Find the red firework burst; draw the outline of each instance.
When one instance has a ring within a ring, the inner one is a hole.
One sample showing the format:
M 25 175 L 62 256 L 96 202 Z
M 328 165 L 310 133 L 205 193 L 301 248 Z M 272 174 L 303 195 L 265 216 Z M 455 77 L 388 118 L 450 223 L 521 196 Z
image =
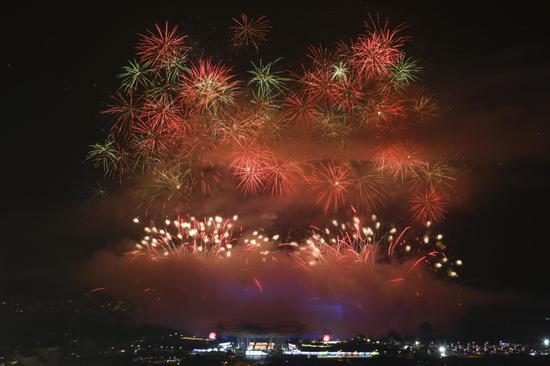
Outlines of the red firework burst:
M 144 158 L 147 159 L 155 157 L 164 156 L 169 153 L 173 140 L 173 135 L 165 128 L 154 128 L 149 125 L 139 121 L 134 127 L 135 136 L 134 137 L 133 145 L 139 155 Z
M 332 105 L 340 106 L 344 108 L 346 111 L 350 111 L 359 106 L 360 102 L 363 98 L 363 94 L 361 90 L 361 85 L 356 78 L 354 81 L 348 80 L 344 80 L 340 82 L 335 83 L 332 88 L 330 93 Z
M 414 146 L 400 143 L 393 143 L 395 144 L 383 145 L 375 149 L 373 156 L 373 160 L 376 167 L 383 171 L 388 170 L 391 174 L 394 180 L 403 182 L 406 178 L 411 176 L 414 172 L 416 168 L 420 163 L 417 152 Z
M 325 214 L 331 209 L 336 212 L 339 207 L 347 202 L 347 195 L 353 183 L 353 169 L 349 164 L 345 163 L 332 163 L 323 164 L 314 172 L 312 177 L 308 179 L 312 190 L 317 193 L 316 204 L 322 204 Z
M 334 99 L 333 93 L 334 87 L 334 81 L 331 74 L 330 70 L 324 69 L 319 68 L 312 71 L 309 71 L 304 74 L 301 81 L 304 86 L 305 91 L 311 96 L 312 100 L 319 101 L 330 101 Z
M 293 92 L 288 95 L 282 106 L 285 108 L 285 117 L 290 120 L 297 121 L 301 121 L 308 125 L 315 121 L 315 120 L 319 115 L 320 113 L 316 105 L 313 97 L 309 93 L 303 96 L 299 96 Z
M 260 42 L 266 42 L 266 36 L 271 28 L 268 18 L 263 15 L 256 19 L 252 18 L 249 18 L 247 14 L 242 13 L 239 19 L 233 18 L 234 24 L 231 28 L 233 32 L 233 41 L 234 45 L 239 47 L 252 45 L 258 52 Z
M 364 115 L 364 123 L 368 124 L 372 123 L 377 129 L 382 130 L 390 129 L 390 130 L 394 131 L 400 127 L 405 127 L 401 124 L 396 126 L 396 123 L 391 122 L 402 122 L 405 115 L 405 105 L 403 100 L 397 96 L 393 95 L 384 95 L 384 96 L 377 98 L 376 97 L 370 98 L 367 104 L 362 111 Z
M 165 22 L 164 30 L 156 23 L 154 31 L 147 30 L 145 34 L 140 34 L 140 39 L 136 47 L 137 54 L 141 61 L 150 63 L 153 67 L 163 67 L 169 65 L 176 60 L 184 58 L 186 53 L 191 48 L 186 43 L 187 36 L 177 34 L 177 25 L 169 29 L 168 22 Z
M 181 85 L 181 96 L 184 101 L 188 102 L 189 105 L 202 110 L 208 109 L 217 108 L 223 105 L 232 104 L 237 93 L 237 89 L 240 82 L 231 74 L 232 68 L 223 65 L 219 63 L 215 64 L 210 60 L 199 60 L 197 64 L 193 65 L 184 76 Z
M 364 22 L 367 29 L 367 34 L 358 37 L 357 41 L 352 44 L 352 60 L 359 73 L 367 78 L 375 78 L 385 76 L 388 72 L 389 67 L 397 62 L 402 55 L 401 47 L 404 45 L 406 38 L 399 35 L 402 27 L 400 26 L 393 30 L 389 28 L 389 21 L 385 20 L 381 25 L 378 17 L 374 20 L 371 16 L 370 21 Z
M 329 65 L 333 62 L 334 58 L 334 54 L 325 47 L 320 45 L 318 46 L 309 46 L 306 55 L 306 57 L 310 59 L 312 63 L 315 68 L 323 68 Z
M 273 196 L 282 196 L 290 193 L 294 191 L 294 187 L 297 182 L 302 180 L 304 176 L 302 168 L 297 162 L 289 160 L 271 159 L 266 165 L 265 169 L 266 171 L 266 185 Z
M 255 195 L 265 187 L 268 172 L 267 167 L 268 155 L 261 151 L 251 151 L 249 152 L 241 153 L 232 161 L 231 166 L 234 176 L 238 182 L 238 186 L 245 195 Z
M 140 106 L 139 100 L 135 98 L 131 93 L 125 95 L 119 92 L 111 97 L 111 104 L 108 105 L 106 109 L 102 111 L 102 114 L 110 115 L 114 117 L 114 121 L 111 127 L 111 132 L 116 135 L 120 135 L 127 139 L 130 135 L 131 129 L 140 113 L 139 104 Z
M 434 189 L 429 188 L 425 191 L 413 194 L 410 199 L 410 211 L 414 219 L 421 223 L 425 223 L 429 221 L 437 222 L 442 220 L 447 212 L 446 205 L 447 203 L 443 195 L 438 192 Z
M 358 205 L 364 207 L 368 212 L 373 212 L 383 204 L 387 198 L 388 194 L 388 182 L 385 176 L 381 170 L 376 168 L 370 168 L 365 171 L 363 170 L 358 172 L 355 182 L 355 188 L 357 196 L 357 201 Z
M 261 116 L 247 108 L 241 108 L 234 112 L 232 111 L 223 115 L 217 123 L 217 133 L 223 143 L 239 146 L 250 145 L 252 141 L 254 141 L 259 131 L 265 123 Z
M 150 96 L 146 99 L 141 108 L 140 119 L 149 126 L 154 129 L 162 129 L 173 122 L 181 118 L 178 112 L 176 100 L 163 93 L 164 94 Z

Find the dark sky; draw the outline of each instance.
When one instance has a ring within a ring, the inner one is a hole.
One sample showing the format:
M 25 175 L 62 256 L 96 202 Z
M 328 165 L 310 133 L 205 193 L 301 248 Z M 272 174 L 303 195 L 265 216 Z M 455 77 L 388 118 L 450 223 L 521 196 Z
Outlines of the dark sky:
M 221 6 L 214 2 L 153 2 L 143 5 L 110 2 L 85 6 L 79 3 L 68 5 L 46 3 L 38 6 L 25 5 L 5 12 L 3 39 L 4 61 L 3 166 L 3 249 L 0 255 L 0 288 L 10 293 L 34 292 L 48 286 L 63 286 L 72 270 L 84 262 L 94 250 L 116 240 L 117 229 L 91 229 L 81 211 L 83 192 L 94 180 L 89 168 L 84 163 L 87 147 L 99 137 L 100 113 L 109 94 L 116 86 L 116 75 L 127 58 L 131 56 L 137 33 L 165 19 L 184 24 L 184 31 L 205 36 L 205 43 L 215 48 L 218 35 L 226 35 L 231 19 L 242 11 L 269 16 L 273 28 L 266 58 L 283 56 L 289 64 L 298 62 L 307 45 L 350 38 L 361 30 L 362 20 L 367 13 L 378 11 L 395 23 L 406 22 L 413 40 L 407 50 L 422 61 L 425 83 L 446 107 L 443 144 L 461 153 L 471 168 L 471 188 L 468 203 L 452 210 L 445 224 L 445 232 L 453 239 L 455 250 L 467 263 L 462 280 L 470 286 L 500 290 L 536 299 L 532 303 L 539 322 L 549 299 L 547 268 L 550 255 L 546 215 L 549 206 L 550 160 L 548 117 L 549 54 L 542 9 L 525 2 L 494 5 L 460 1 L 356 1 L 343 0 L 324 5 L 317 2 L 231 2 L 231 6 Z

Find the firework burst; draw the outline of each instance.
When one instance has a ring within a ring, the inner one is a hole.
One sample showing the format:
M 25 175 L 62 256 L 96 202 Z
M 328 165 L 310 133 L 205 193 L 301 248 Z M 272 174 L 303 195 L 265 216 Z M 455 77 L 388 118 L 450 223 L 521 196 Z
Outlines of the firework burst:
M 284 159 L 271 158 L 266 165 L 266 186 L 273 196 L 282 196 L 294 192 L 296 184 L 304 179 L 304 173 L 301 165 L 297 162 L 288 159 L 282 160 Z
M 264 97 L 270 96 L 275 91 L 281 93 L 285 92 L 287 88 L 285 82 L 290 79 L 281 76 L 281 72 L 272 70 L 273 67 L 280 59 L 274 61 L 266 64 L 264 64 L 261 59 L 258 64 L 252 63 L 253 69 L 248 71 L 248 72 L 252 77 L 247 85 L 254 87 L 257 91 L 259 96 Z
M 385 264 L 393 262 L 407 262 L 411 263 L 399 280 L 404 280 L 413 270 L 422 264 L 435 272 L 442 273 L 450 277 L 458 277 L 457 268 L 463 264 L 462 260 L 450 261 L 445 251 L 446 247 L 442 234 L 433 232 L 431 224 L 421 227 L 406 226 L 401 228 L 393 224 L 389 225 L 380 221 L 376 215 L 372 215 L 365 220 L 355 217 L 350 221 L 340 221 L 333 219 L 329 225 L 319 227 L 313 226 L 309 235 L 301 245 L 294 246 L 292 254 L 297 263 L 307 268 L 335 261 L 339 262 L 349 259 L 360 265 L 368 266 L 373 268 L 379 264 Z
M 347 163 L 329 162 L 331 163 L 321 164 L 310 179 L 311 189 L 317 193 L 316 203 L 322 206 L 325 213 L 330 210 L 337 211 L 339 207 L 347 202 L 347 195 L 353 184 L 353 171 L 351 166 Z
M 197 107 L 202 110 L 215 110 L 225 105 L 232 104 L 237 94 L 237 88 L 240 83 L 231 73 L 232 69 L 221 64 L 216 64 L 209 60 L 200 60 L 197 65 L 191 66 L 182 80 L 181 87 L 181 98 L 189 104 Z
M 257 19 L 251 18 L 245 13 L 241 13 L 240 18 L 233 18 L 234 23 L 231 28 L 233 32 L 233 45 L 237 47 L 250 46 L 253 46 L 258 52 L 260 43 L 267 41 L 266 37 L 272 27 L 267 17 L 263 16 L 258 17 Z
M 356 200 L 359 206 L 365 208 L 367 211 L 372 212 L 381 207 L 386 202 L 389 191 L 387 179 L 382 170 L 374 167 L 359 167 L 354 181 L 354 185 L 356 193 Z
M 267 162 L 269 161 L 269 157 L 264 151 L 247 151 L 239 154 L 231 163 L 231 168 L 234 176 L 238 183 L 238 187 L 245 195 L 255 195 L 264 189 L 268 175 Z
M 369 79 L 386 76 L 390 72 L 390 68 L 394 65 L 398 63 L 403 55 L 401 49 L 404 44 L 406 39 L 400 35 L 401 27 L 394 29 L 390 29 L 388 19 L 381 23 L 378 17 L 372 18 L 365 22 L 366 34 L 360 36 L 352 46 L 352 50 L 353 54 L 352 61 L 355 65 L 359 73 Z
M 172 63 L 174 59 L 182 59 L 190 48 L 186 43 L 187 36 L 177 34 L 177 26 L 170 28 L 167 21 L 164 26 L 162 29 L 157 23 L 153 31 L 147 29 L 146 33 L 140 35 L 140 40 L 136 46 L 136 50 L 141 62 L 148 63 L 155 67 L 163 67 Z
M 127 95 L 118 92 L 111 97 L 111 102 L 103 112 L 101 113 L 107 115 L 115 117 L 110 129 L 113 134 L 117 136 L 121 136 L 126 139 L 130 136 L 131 130 L 137 119 L 140 113 L 141 103 L 131 93 Z
M 374 150 L 373 159 L 377 168 L 389 171 L 394 180 L 403 182 L 415 172 L 415 170 L 421 163 L 418 157 L 417 158 L 418 153 L 413 145 L 410 144 L 394 143 L 379 146 Z
M 190 198 L 190 194 L 194 183 L 190 174 L 191 172 L 190 167 L 183 165 L 171 167 L 158 167 L 149 181 L 141 190 L 137 192 L 137 197 L 146 210 L 157 209 L 165 210 L 168 206 L 175 207 L 178 212 L 186 208 Z
M 447 208 L 446 210 L 447 203 L 443 195 L 432 188 L 429 188 L 424 191 L 418 192 L 412 195 L 410 199 L 410 210 L 413 217 L 416 221 L 423 223 L 430 222 L 436 222 L 441 221 L 447 213 Z
M 284 102 L 283 107 L 285 107 L 285 117 L 290 120 L 297 121 L 301 121 L 308 125 L 309 125 L 316 120 L 320 113 L 319 110 L 315 104 L 312 96 L 308 94 L 301 96 L 296 94 L 292 92 L 288 96 Z

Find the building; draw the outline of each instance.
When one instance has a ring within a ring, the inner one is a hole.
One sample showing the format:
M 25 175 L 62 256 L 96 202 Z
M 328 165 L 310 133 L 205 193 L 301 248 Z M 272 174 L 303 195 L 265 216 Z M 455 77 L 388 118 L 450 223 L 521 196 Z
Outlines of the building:
M 235 339 L 236 351 L 249 357 L 265 357 L 270 353 L 276 351 L 281 351 L 287 344 L 289 338 L 301 336 L 307 328 L 305 324 L 297 321 L 293 321 L 269 323 L 260 323 L 233 321 L 223 322 L 218 324 L 218 330 L 226 339 Z

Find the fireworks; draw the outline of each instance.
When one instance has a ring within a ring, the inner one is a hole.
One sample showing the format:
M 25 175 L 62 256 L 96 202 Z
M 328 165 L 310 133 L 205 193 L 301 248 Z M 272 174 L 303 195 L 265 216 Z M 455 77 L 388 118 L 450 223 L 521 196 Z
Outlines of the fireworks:
M 192 66 L 184 77 L 181 86 L 181 97 L 189 104 L 204 110 L 214 109 L 223 105 L 232 103 L 236 95 L 239 82 L 230 73 L 232 69 L 221 64 L 215 64 L 210 60 L 199 60 L 198 65 Z
M 402 27 L 391 28 L 388 21 L 370 17 L 362 34 L 347 42 L 338 42 L 336 47 L 309 47 L 301 65 L 280 64 L 281 57 L 267 59 L 259 52 L 272 26 L 266 17 L 252 18 L 243 13 L 232 21 L 231 36 L 233 47 L 250 49 L 236 56 L 236 66 L 223 59 L 223 50 L 210 55 L 200 47 L 190 48 L 190 38 L 166 23 L 140 35 L 133 55 L 119 73 L 120 86 L 103 112 L 109 119 L 100 142 L 92 145 L 86 159 L 103 173 L 102 179 L 116 179 L 116 192 L 129 191 L 141 215 L 156 219 L 134 218 L 136 225 L 146 223 L 126 260 L 144 270 L 143 292 L 161 299 L 167 273 L 186 276 L 188 263 L 203 275 L 234 278 L 231 285 L 246 283 L 256 297 L 274 294 L 270 282 L 274 277 L 296 282 L 328 284 L 326 292 L 335 295 L 331 281 L 348 282 L 348 274 L 358 274 L 379 286 L 403 287 L 414 300 L 420 296 L 419 282 L 427 271 L 439 276 L 458 277 L 462 259 L 450 260 L 442 234 L 436 233 L 432 225 L 444 219 L 451 197 L 456 196 L 462 175 L 453 157 L 434 156 L 433 147 L 420 144 L 432 135 L 423 135 L 440 109 L 420 84 L 420 62 L 407 57 Z M 399 218 L 399 224 L 385 223 L 369 213 L 376 211 Z M 234 208 L 245 220 L 217 213 Z M 94 193 L 98 202 L 108 195 L 101 184 Z M 110 191 L 109 202 L 119 203 Z M 352 220 L 341 220 L 352 211 Z M 185 293 L 185 302 L 195 295 Z M 157 270 L 164 275 L 150 277 Z M 365 290 L 353 285 L 353 292 Z M 178 284 L 176 292 L 187 289 Z M 326 221 L 328 214 L 338 218 Z M 252 60 L 240 59 L 252 54 Z
M 368 167 L 365 169 L 360 168 L 354 183 L 357 194 L 356 194 L 358 206 L 364 207 L 367 211 L 371 212 L 383 205 L 387 198 L 388 188 L 387 178 L 380 169 L 372 167 Z
M 151 95 L 143 104 L 141 108 L 140 120 L 147 126 L 153 129 L 158 129 L 166 127 L 166 125 L 178 119 L 178 112 L 176 109 L 176 101 L 165 94 L 161 94 L 159 95 Z
M 434 189 L 433 188 L 429 188 L 424 191 L 415 194 L 411 197 L 410 202 L 411 205 L 410 210 L 415 220 L 422 222 L 427 222 L 432 221 L 436 222 L 441 221 L 447 212 L 446 206 L 446 202 L 443 196 Z
M 382 25 L 377 17 L 375 21 L 372 17 L 369 22 L 365 22 L 365 27 L 367 30 L 367 34 L 360 36 L 352 46 L 353 56 L 352 61 L 356 66 L 360 75 L 370 78 L 374 78 L 387 75 L 391 67 L 399 62 L 402 56 L 402 47 L 406 39 L 399 35 L 400 27 L 396 29 L 390 29 L 388 19 Z
M 417 156 L 417 152 L 414 146 L 400 143 L 377 146 L 374 152 L 374 164 L 381 170 L 387 170 L 395 181 L 404 181 L 413 174 L 420 161 Z
M 250 195 L 254 195 L 264 188 L 265 183 L 267 176 L 267 171 L 266 166 L 267 156 L 258 151 L 254 151 L 241 154 L 232 162 L 231 166 L 234 175 L 238 182 L 238 186 L 244 194 Z
M 289 160 L 271 159 L 266 166 L 266 184 L 273 196 L 283 196 L 294 191 L 296 183 L 303 179 L 303 170 L 299 163 Z
M 123 153 L 113 140 L 109 139 L 102 143 L 97 143 L 91 146 L 91 149 L 88 154 L 87 159 L 92 161 L 94 165 L 101 168 L 106 176 L 112 176 L 118 173 L 122 175 L 124 172 L 125 165 Z
M 190 169 L 186 166 L 182 165 L 173 167 L 158 167 L 151 178 L 149 183 L 145 184 L 137 194 L 138 197 L 147 210 L 154 208 L 163 210 L 169 205 L 181 209 L 185 208 L 190 198 L 191 190 L 193 185 L 193 181 L 190 175 Z
M 317 265 L 350 259 L 358 266 L 374 267 L 380 264 L 392 262 L 410 262 L 404 277 L 421 265 L 429 269 L 453 277 L 458 277 L 457 269 L 464 264 L 460 259 L 450 260 L 445 251 L 444 236 L 439 233 L 434 233 L 431 224 L 423 226 L 407 226 L 399 228 L 395 225 L 383 223 L 375 214 L 363 220 L 355 216 L 349 221 L 331 220 L 329 225 L 321 227 L 312 226 L 305 238 L 287 242 L 282 241 L 279 234 L 268 235 L 261 229 L 246 230 L 238 221 L 238 215 L 228 218 L 216 215 L 198 219 L 194 216 L 178 217 L 174 220 L 166 219 L 160 225 L 153 223 L 143 228 L 143 236 L 129 253 L 132 256 L 145 255 L 155 261 L 173 258 L 179 259 L 187 255 L 208 257 L 214 260 L 229 258 L 233 256 L 256 255 L 263 261 L 270 259 L 275 262 L 285 256 L 293 260 L 298 267 L 309 268 Z M 133 222 L 140 225 L 141 220 L 136 217 Z
M 250 144 L 255 138 L 263 126 L 265 121 L 259 114 L 244 108 L 232 110 L 228 113 L 221 114 L 217 120 L 217 130 L 216 132 L 221 142 L 235 146 L 245 146 Z
M 389 67 L 390 73 L 390 79 L 393 84 L 394 85 L 399 88 L 404 86 L 417 80 L 418 79 L 417 75 L 421 70 L 421 69 L 414 60 L 401 57 L 397 62 Z
M 266 36 L 271 28 L 269 21 L 265 16 L 261 16 L 257 19 L 249 18 L 247 14 L 242 13 L 239 19 L 233 18 L 234 24 L 231 28 L 233 32 L 233 44 L 237 47 L 247 46 L 251 45 L 258 51 L 260 43 L 266 41 Z
M 433 101 L 418 84 L 420 68 L 417 61 L 406 56 L 403 47 L 407 38 L 402 35 L 403 27 L 391 28 L 387 22 L 371 16 L 364 31 L 349 43 L 339 42 L 335 48 L 320 46 L 308 48 L 301 72 L 283 72 L 279 67 L 280 57 L 269 63 L 258 57 L 250 61 L 251 69 L 232 66 L 202 53 L 200 57 L 191 51 L 189 37 L 166 23 L 140 35 L 137 43 L 135 59 L 131 58 L 119 73 L 120 87 L 103 113 L 110 117 L 103 142 L 92 145 L 87 158 L 108 177 L 116 177 L 121 185 L 128 181 L 145 207 L 177 212 L 205 194 L 214 197 L 232 190 L 242 193 L 243 199 L 298 197 L 307 204 L 319 206 L 324 213 L 341 211 L 351 205 L 361 210 L 381 209 L 393 198 L 407 193 L 408 207 L 402 207 L 416 220 L 441 220 L 446 211 L 446 203 L 456 190 L 461 175 L 451 158 L 433 159 L 415 142 L 419 136 L 415 123 L 424 122 L 439 111 Z M 267 17 L 251 18 L 242 13 L 231 28 L 233 44 L 258 50 L 271 27 Z M 249 80 L 240 80 L 239 75 L 247 75 Z
M 150 84 L 149 75 L 151 72 L 148 61 L 141 65 L 138 61 L 129 60 L 128 65 L 123 67 L 123 72 L 120 74 L 118 76 L 121 81 L 121 88 L 125 93 L 131 92 L 139 88 L 147 88 Z
M 171 255 L 180 257 L 186 253 L 218 258 L 223 257 L 230 257 L 233 244 L 235 240 L 234 233 L 236 226 L 237 216 L 228 219 L 220 216 L 210 217 L 199 220 L 192 216 L 185 219 L 179 218 L 172 220 L 166 219 L 161 227 L 155 225 L 143 227 L 144 234 L 143 238 L 135 245 L 135 250 L 130 253 L 133 255 L 148 254 L 153 260 L 159 260 L 167 257 Z M 134 217 L 133 222 L 139 224 L 140 220 Z
M 114 122 L 111 127 L 111 131 L 117 136 L 120 136 L 125 139 L 130 136 L 131 128 L 134 125 L 140 111 L 139 104 L 131 93 L 127 95 L 122 94 L 121 92 L 118 92 L 111 97 L 112 101 L 111 103 L 102 113 L 106 115 L 114 116 Z
M 452 191 L 457 178 L 457 169 L 451 166 L 448 159 L 442 159 L 434 162 L 422 162 L 417 165 L 413 178 L 415 182 L 414 187 L 417 189 L 427 188 L 444 194 L 444 193 Z
M 290 80 L 279 75 L 282 73 L 277 71 L 272 71 L 272 67 L 281 59 L 278 59 L 270 63 L 263 64 L 261 59 L 257 65 L 253 61 L 252 64 L 253 70 L 248 71 L 252 76 L 248 84 L 255 88 L 260 96 L 265 97 L 270 96 L 273 91 L 283 92 L 286 90 L 285 81 Z
M 316 190 L 318 194 L 316 203 L 321 204 L 325 212 L 327 212 L 331 209 L 335 211 L 343 204 L 346 203 L 346 198 L 353 181 L 351 165 L 345 163 L 332 163 L 322 164 L 311 179 L 311 183 L 312 189 Z
M 313 227 L 311 233 L 299 250 L 292 254 L 300 263 L 310 266 L 336 259 L 352 258 L 355 262 L 364 265 L 374 266 L 380 263 L 395 261 L 412 261 L 412 266 L 408 268 L 408 273 L 422 263 L 434 271 L 447 273 L 449 277 L 457 277 L 456 268 L 463 264 L 462 260 L 450 261 L 445 252 L 442 234 L 432 234 L 431 225 L 425 226 L 423 231 L 419 231 L 415 228 L 408 226 L 400 229 L 393 225 L 387 225 L 380 221 L 376 215 L 372 215 L 365 223 L 358 217 L 354 217 L 350 222 L 343 222 L 333 219 L 330 225 L 321 228 Z
M 159 25 L 155 25 L 155 31 L 148 30 L 145 34 L 140 35 L 140 40 L 136 48 L 136 50 L 141 62 L 148 63 L 155 67 L 161 67 L 169 65 L 176 59 L 180 59 L 184 57 L 186 52 L 190 50 L 190 47 L 186 45 L 187 36 L 177 34 L 177 26 L 170 29 L 166 21 L 163 30 Z
M 309 125 L 318 118 L 319 112 L 318 108 L 313 101 L 313 98 L 308 94 L 305 96 L 300 96 L 294 93 L 291 93 L 284 102 L 283 107 L 285 107 L 286 113 L 285 117 L 289 119 L 304 122 Z

